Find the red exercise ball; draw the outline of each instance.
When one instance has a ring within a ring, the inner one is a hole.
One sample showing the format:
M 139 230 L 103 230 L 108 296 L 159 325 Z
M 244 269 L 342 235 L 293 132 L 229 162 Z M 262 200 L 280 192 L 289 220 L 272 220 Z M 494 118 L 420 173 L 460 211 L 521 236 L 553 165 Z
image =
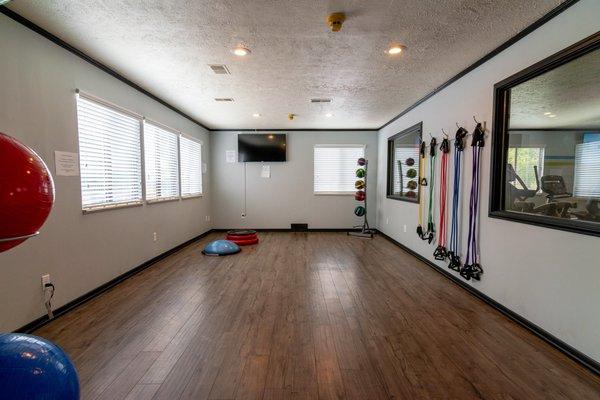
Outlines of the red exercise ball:
M 11 238 L 28 236 L 36 233 L 46 220 L 54 203 L 54 184 L 49 170 L 41 158 L 31 149 L 11 137 L 0 132 L 0 253 L 25 242 L 26 238 L 8 241 L 1 240 Z
M 363 191 L 357 191 L 355 194 L 355 200 L 360 201 L 364 201 L 366 196 L 365 192 Z

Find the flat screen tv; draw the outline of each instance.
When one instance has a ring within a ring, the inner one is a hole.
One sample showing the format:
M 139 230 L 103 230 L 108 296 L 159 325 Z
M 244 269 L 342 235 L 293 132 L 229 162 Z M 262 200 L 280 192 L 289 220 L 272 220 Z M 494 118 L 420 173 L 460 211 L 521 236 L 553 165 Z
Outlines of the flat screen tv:
M 238 162 L 282 162 L 286 161 L 286 134 L 238 134 Z

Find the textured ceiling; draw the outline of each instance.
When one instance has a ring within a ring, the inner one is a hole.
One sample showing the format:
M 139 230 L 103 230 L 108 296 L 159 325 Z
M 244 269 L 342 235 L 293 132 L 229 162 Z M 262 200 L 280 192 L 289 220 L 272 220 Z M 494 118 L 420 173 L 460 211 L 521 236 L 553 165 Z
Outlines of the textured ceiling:
M 107 1 L 85 0 L 12 0 L 8 7 L 212 128 L 377 128 L 408 106 L 560 4 L 561 0 L 373 0 L 369 1 L 277 0 L 170 0 L 117 0 Z M 344 10 L 348 16 L 341 32 L 331 33 L 325 23 L 327 13 Z M 391 57 L 383 52 L 393 42 L 403 43 L 409 49 L 399 57 Z M 231 54 L 230 49 L 241 43 L 252 50 L 251 56 L 240 59 Z M 232 75 L 215 75 L 206 64 L 227 64 Z M 308 99 L 317 97 L 333 98 L 331 105 L 311 104 Z M 234 97 L 235 103 L 216 103 L 214 97 Z M 299 115 L 294 121 L 287 121 L 288 112 Z M 262 113 L 262 118 L 253 118 L 251 113 Z M 334 113 L 330 119 L 323 115 L 328 112 Z
M 510 128 L 515 129 L 538 128 L 589 128 L 600 129 L 600 49 L 590 53 L 519 85 L 511 89 L 510 120 Z

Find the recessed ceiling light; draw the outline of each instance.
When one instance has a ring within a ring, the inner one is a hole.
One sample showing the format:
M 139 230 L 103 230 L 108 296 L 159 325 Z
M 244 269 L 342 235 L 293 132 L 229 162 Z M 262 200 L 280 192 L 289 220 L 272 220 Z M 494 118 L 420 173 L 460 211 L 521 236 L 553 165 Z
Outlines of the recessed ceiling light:
M 332 117 L 334 115 L 331 113 L 327 113 L 324 115 L 328 118 Z
M 550 112 L 546 112 L 543 114 L 547 116 L 553 114 Z
M 261 114 L 259 113 L 255 113 L 251 115 L 256 118 L 261 117 Z
M 387 48 L 386 53 L 390 55 L 396 55 L 402 53 L 406 48 L 405 46 L 401 45 L 393 45 L 388 49 Z
M 234 54 L 241 57 L 250 54 L 251 51 L 247 48 L 240 46 L 238 46 L 232 50 L 233 54 Z
M 549 114 L 548 117 L 550 118 L 554 118 L 557 116 L 554 114 Z

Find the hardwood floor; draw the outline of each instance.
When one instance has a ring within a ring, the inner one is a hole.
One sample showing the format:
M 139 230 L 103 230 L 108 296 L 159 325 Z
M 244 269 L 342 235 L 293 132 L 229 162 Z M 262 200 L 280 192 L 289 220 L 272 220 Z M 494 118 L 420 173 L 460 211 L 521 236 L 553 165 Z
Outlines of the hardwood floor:
M 223 235 L 213 234 L 173 255 L 34 333 L 57 342 L 71 356 L 79 370 L 83 399 L 350 399 L 599 399 L 600 379 L 516 324 L 383 238 L 368 240 L 347 237 L 344 233 L 262 233 L 260 245 L 245 248 L 241 254 L 225 257 L 206 257 L 199 253 L 205 243 Z

